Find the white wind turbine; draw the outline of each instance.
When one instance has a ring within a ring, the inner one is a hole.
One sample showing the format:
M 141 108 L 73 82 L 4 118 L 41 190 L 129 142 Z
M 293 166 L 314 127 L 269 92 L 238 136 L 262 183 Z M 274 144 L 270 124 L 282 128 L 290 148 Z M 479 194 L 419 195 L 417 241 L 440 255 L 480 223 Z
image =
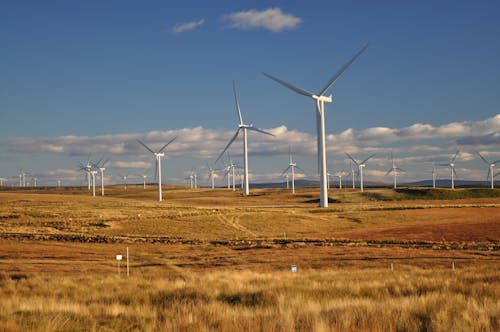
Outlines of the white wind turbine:
M 358 163 L 353 157 L 346 152 L 346 155 L 357 165 L 360 178 L 360 189 L 362 193 L 364 190 L 363 170 L 364 169 L 366 165 L 365 165 L 368 160 L 374 156 L 376 155 L 374 154 L 373 154 L 367 158 L 362 161 Z
M 490 178 L 490 183 L 491 189 L 494 189 L 494 177 L 497 175 L 494 175 L 494 170 L 495 164 L 499 163 L 500 161 L 500 159 L 495 161 L 491 162 L 486 159 L 477 151 L 477 153 L 482 160 L 488 165 L 488 173 L 486 179 Z
M 155 175 L 158 181 L 158 201 L 161 202 L 162 200 L 162 186 L 161 169 L 162 171 L 161 164 L 161 158 L 165 156 L 164 155 L 163 150 L 177 138 L 175 137 L 172 139 L 157 151 L 156 152 L 149 147 L 144 143 L 138 139 L 137 140 L 139 143 L 154 155 L 156 162 L 156 170 Z
M 244 187 L 243 193 L 245 196 L 249 195 L 249 190 L 248 167 L 248 149 L 247 130 L 254 131 L 268 135 L 273 136 L 274 135 L 261 129 L 256 128 L 252 125 L 248 125 L 244 124 L 241 113 L 239 103 L 237 98 L 235 84 L 233 80 L 233 90 L 236 106 L 238 117 L 239 119 L 238 128 L 235 134 L 218 157 L 215 162 L 216 163 L 235 140 L 241 131 L 243 132 L 243 145 L 244 167 Z M 233 169 L 233 182 L 234 180 L 234 167 Z
M 297 165 L 297 164 L 293 162 L 292 158 L 291 147 L 289 147 L 289 164 L 287 168 L 282 172 L 282 175 L 288 172 L 289 170 L 291 173 L 291 180 L 292 194 L 295 194 L 295 168 L 301 170 Z M 287 178 L 287 190 L 288 188 L 288 176 Z
M 331 103 L 332 101 L 332 96 L 324 96 L 332 86 L 348 67 L 364 52 L 368 45 L 366 45 L 352 57 L 328 82 L 324 88 L 317 94 L 314 94 L 300 88 L 294 86 L 282 80 L 265 73 L 262 74 L 281 84 L 297 93 L 315 100 L 316 104 L 317 143 L 318 163 L 318 168 L 320 175 L 320 207 L 328 207 L 327 176 L 326 154 L 325 131 L 324 106 L 324 102 Z
M 457 151 L 448 164 L 439 164 L 439 166 L 443 166 L 448 167 L 450 168 L 451 180 L 451 189 L 454 189 L 455 187 L 454 182 L 455 176 L 456 178 L 455 163 L 454 165 L 455 160 L 459 153 L 459 150 L 457 150 Z
M 108 161 L 109 160 L 106 160 L 101 164 L 102 159 L 95 164 L 93 164 L 93 167 L 99 170 L 100 174 L 101 186 L 101 196 L 104 196 L 104 171 L 106 170 L 105 165 Z
M 351 173 L 352 185 L 352 189 L 355 189 L 355 175 L 354 164 L 351 160 L 350 164 L 351 168 Z
M 386 176 L 387 176 L 391 173 L 393 173 L 393 188 L 396 189 L 397 187 L 397 177 L 400 172 L 405 172 L 404 170 L 396 166 L 395 159 L 393 158 L 393 154 L 391 150 L 391 155 L 390 153 L 392 163 L 392 167 L 387 171 Z
M 211 167 L 210 167 L 207 162 L 208 174 L 208 178 L 211 184 L 211 188 L 214 189 L 215 189 L 215 181 L 216 173 L 218 170 Z
M 146 189 L 146 181 L 147 175 L 145 174 L 142 175 L 143 179 L 143 189 Z
M 432 176 L 433 189 L 437 188 L 436 187 L 436 175 L 437 177 L 436 167 L 435 163 L 433 163 Z
M 342 189 L 342 176 L 343 178 L 345 176 L 349 174 L 343 170 L 338 172 L 337 172 L 333 175 L 337 177 L 338 177 L 339 181 L 339 189 Z

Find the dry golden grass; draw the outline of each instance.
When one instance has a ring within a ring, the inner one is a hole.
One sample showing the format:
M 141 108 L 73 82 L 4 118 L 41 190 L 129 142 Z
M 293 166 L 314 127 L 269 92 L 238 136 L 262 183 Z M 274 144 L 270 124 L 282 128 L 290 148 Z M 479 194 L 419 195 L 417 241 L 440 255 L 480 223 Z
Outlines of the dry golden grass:
M 164 203 L 155 202 L 155 189 L 130 185 L 126 191 L 119 187 L 110 187 L 106 197 L 92 197 L 82 188 L 0 191 L 0 331 L 121 331 L 125 330 L 232 331 L 254 330 L 273 331 L 496 331 L 500 329 L 500 287 L 499 283 L 500 199 L 496 190 L 487 198 L 488 192 L 421 192 L 374 189 L 362 194 L 348 190 L 331 192 L 336 202 L 328 209 L 317 209 L 317 189 L 300 188 L 296 196 L 279 189 L 256 189 L 249 198 L 227 190 L 166 188 Z M 115 255 L 124 254 L 126 245 L 131 252 L 131 277 L 118 276 Z M 298 273 L 290 273 L 292 263 L 299 267 Z
M 498 265 L 484 268 L 467 268 L 458 270 L 407 268 L 399 270 L 380 269 L 360 270 L 356 269 L 322 270 L 276 271 L 269 273 L 246 271 L 219 271 L 204 273 L 185 272 L 178 276 L 158 269 L 140 274 L 133 274 L 130 278 L 106 275 L 57 276 L 47 275 L 1 275 L 0 329 L 11 331 L 31 330 L 42 331 L 104 331 L 108 330 L 125 331 L 133 330 L 152 331 L 180 330 L 199 331 L 397 331 L 496 331 L 500 326 L 500 295 Z

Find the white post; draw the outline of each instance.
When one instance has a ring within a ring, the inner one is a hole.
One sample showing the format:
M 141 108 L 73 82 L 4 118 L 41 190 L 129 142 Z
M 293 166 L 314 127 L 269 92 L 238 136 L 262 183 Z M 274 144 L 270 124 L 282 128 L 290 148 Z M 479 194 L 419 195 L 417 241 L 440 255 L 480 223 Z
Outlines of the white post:
M 129 249 L 130 248 L 126 247 L 126 256 L 127 272 L 127 276 L 128 278 L 130 274 L 129 273 Z
M 95 196 L 95 177 L 96 171 L 91 171 L 92 183 L 92 194 L 94 198 Z

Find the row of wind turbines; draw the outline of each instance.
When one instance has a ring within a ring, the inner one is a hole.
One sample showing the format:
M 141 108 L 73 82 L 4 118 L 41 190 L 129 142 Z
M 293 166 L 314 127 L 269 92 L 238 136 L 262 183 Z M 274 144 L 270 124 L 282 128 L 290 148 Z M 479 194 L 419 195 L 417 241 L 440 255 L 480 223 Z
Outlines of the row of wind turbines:
M 316 107 L 317 147 L 317 155 L 318 171 L 320 178 L 320 207 L 328 207 L 328 188 L 329 184 L 326 155 L 325 112 L 325 103 L 333 103 L 332 95 L 326 95 L 335 83 L 353 62 L 367 49 L 368 45 L 365 45 L 356 53 L 330 78 L 325 86 L 316 94 L 295 86 L 281 79 L 263 72 L 263 75 L 296 93 L 313 99 Z M 275 135 L 266 131 L 245 123 L 242 114 L 236 92 L 236 85 L 233 80 L 233 92 L 238 120 L 236 132 L 216 159 L 215 164 L 219 161 L 242 132 L 243 138 L 243 195 L 249 195 L 248 131 L 271 136 Z M 161 158 L 165 156 L 165 150 L 176 138 L 175 136 L 158 150 L 154 150 L 140 140 L 136 140 L 155 157 L 155 175 L 158 186 L 158 201 L 162 201 L 162 189 Z M 88 187 L 95 197 L 95 177 L 99 170 L 101 179 L 101 195 L 104 195 L 104 180 L 105 162 L 100 161 L 94 164 L 89 160 L 86 165 L 81 165 L 81 169 L 87 173 Z M 358 166 L 357 171 L 360 181 L 360 191 L 364 190 L 363 173 L 367 161 L 375 155 L 372 155 L 363 160 L 359 161 L 346 152 L 346 154 L 353 163 L 351 171 L 354 186 L 354 165 Z M 299 169 L 296 163 L 294 163 L 290 151 L 290 161 L 288 167 L 283 173 L 290 173 L 292 180 L 292 192 L 295 193 L 295 168 Z M 394 159 L 391 154 L 392 166 L 386 175 L 393 174 L 394 178 L 394 187 L 397 187 L 397 177 L 403 170 L 396 166 Z M 454 188 L 454 181 L 456 173 L 454 164 L 458 151 L 449 163 L 437 165 L 450 167 L 452 188 Z M 490 162 L 480 155 L 481 159 L 489 165 L 489 176 L 491 176 L 491 186 L 494 187 L 493 168 L 500 160 Z M 235 188 L 235 166 L 232 162 L 225 168 L 232 171 L 233 189 Z M 215 174 L 216 170 L 209 167 L 211 183 L 214 189 Z M 192 187 L 196 187 L 196 174 L 191 174 L 189 178 Z M 435 187 L 435 167 L 433 173 L 433 187 Z M 230 183 L 228 174 L 228 188 Z M 342 175 L 338 174 L 340 180 Z M 126 182 L 126 176 L 123 177 Z

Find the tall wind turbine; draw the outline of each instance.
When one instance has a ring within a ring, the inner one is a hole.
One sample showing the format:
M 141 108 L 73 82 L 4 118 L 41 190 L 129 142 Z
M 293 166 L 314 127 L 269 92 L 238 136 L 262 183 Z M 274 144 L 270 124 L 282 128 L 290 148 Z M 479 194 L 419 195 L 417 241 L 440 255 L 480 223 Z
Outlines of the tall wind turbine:
M 494 168 L 496 163 L 500 162 L 500 159 L 495 161 L 491 162 L 486 159 L 477 151 L 477 153 L 482 160 L 488 165 L 488 168 L 487 181 L 490 177 L 491 189 L 494 189 L 494 176 L 495 178 L 494 172 Z
M 297 164 L 293 162 L 292 157 L 291 151 L 291 147 L 289 147 L 289 163 L 288 167 L 281 173 L 283 174 L 288 173 L 286 172 L 291 171 L 291 178 L 292 194 L 295 194 L 295 168 L 300 169 L 297 165 Z M 288 187 L 288 177 L 287 179 L 287 189 Z
M 156 152 L 149 147 L 144 143 L 138 139 L 137 140 L 139 143 L 154 155 L 156 162 L 156 172 L 155 176 L 157 177 L 158 183 L 158 201 L 161 202 L 162 200 L 162 189 L 161 168 L 161 158 L 165 156 L 164 155 L 163 150 L 177 138 L 175 137 L 172 139 L 157 151 Z
M 236 88 L 233 80 L 233 90 L 236 107 L 239 120 L 238 128 L 235 134 L 221 153 L 216 160 L 215 163 L 218 161 L 235 140 L 241 131 L 243 132 L 243 144 L 244 166 L 244 187 L 243 194 L 247 197 L 249 194 L 249 190 L 248 167 L 248 149 L 247 130 L 254 131 L 268 135 L 273 136 L 274 135 L 261 129 L 257 128 L 252 125 L 248 125 L 244 124 L 241 113 L 239 104 L 236 93 Z M 234 175 L 234 168 L 233 173 Z M 234 182 L 234 176 L 233 179 Z
M 314 94 L 300 88 L 294 86 L 282 80 L 263 72 L 264 75 L 301 95 L 314 99 L 316 103 L 317 144 L 318 162 L 318 167 L 320 175 L 320 207 L 328 207 L 327 175 L 326 154 L 325 131 L 324 106 L 324 102 L 331 103 L 332 101 L 332 95 L 326 97 L 325 95 L 332 86 L 348 67 L 364 52 L 368 45 L 366 45 L 352 57 L 328 82 L 324 88 L 317 94 Z
M 391 155 L 390 153 L 392 163 L 392 167 L 387 171 L 386 176 L 390 174 L 391 173 L 393 173 L 393 188 L 396 189 L 397 187 L 397 177 L 400 172 L 405 172 L 404 170 L 396 166 L 395 159 L 394 159 L 392 151 L 391 150 Z
M 454 189 L 455 187 L 454 182 L 455 176 L 456 178 L 455 163 L 454 165 L 455 160 L 459 153 L 459 150 L 457 150 L 457 151 L 448 164 L 439 164 L 439 166 L 443 166 L 448 167 L 450 168 L 451 180 L 451 189 Z
M 374 156 L 376 155 L 374 154 L 373 154 L 367 158 L 360 162 L 358 162 L 350 155 L 346 152 L 346 155 L 357 165 L 359 173 L 360 179 L 360 189 L 362 193 L 364 190 L 363 170 L 365 167 L 366 162 Z

